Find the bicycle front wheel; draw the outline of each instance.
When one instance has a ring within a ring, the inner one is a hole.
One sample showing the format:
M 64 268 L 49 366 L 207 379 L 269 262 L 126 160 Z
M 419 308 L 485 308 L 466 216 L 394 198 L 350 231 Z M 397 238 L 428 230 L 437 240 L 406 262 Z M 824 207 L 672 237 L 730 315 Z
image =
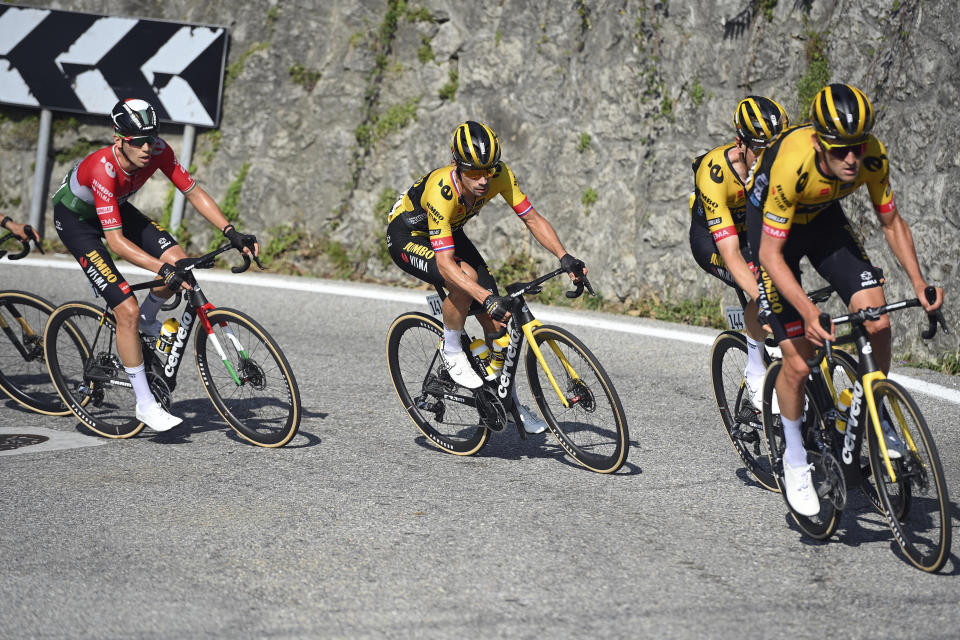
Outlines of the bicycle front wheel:
M 421 433 L 442 451 L 464 456 L 475 454 L 487 443 L 491 430 L 480 425 L 479 414 L 472 396 L 467 404 L 465 394 L 474 393 L 457 385 L 440 365 L 438 349 L 443 333 L 442 324 L 431 316 L 417 312 L 410 312 L 396 318 L 388 331 L 386 347 L 387 362 L 392 381 L 401 403 Z
M 22 291 L 2 291 L 0 295 L 0 389 L 21 405 L 37 413 L 56 416 L 67 415 L 71 412 L 61 400 L 52 382 L 45 363 L 43 333 L 48 320 L 55 307 L 44 298 Z M 79 344 L 73 343 L 81 353 Z
M 242 312 L 226 308 L 219 308 L 206 312 L 210 328 L 208 332 L 201 326 L 196 336 L 195 349 L 197 367 L 205 390 L 218 412 L 239 435 L 255 445 L 272 448 L 282 446 L 289 442 L 297 432 L 301 421 L 301 401 L 297 383 L 291 368 L 278 344 L 257 322 Z
M 559 327 L 543 325 L 533 329 L 533 338 L 544 359 L 543 364 L 538 360 L 532 345 L 528 343 L 525 358 L 526 371 L 531 391 L 539 408 L 549 427 L 567 453 L 585 467 L 599 473 L 612 473 L 618 470 L 628 458 L 629 438 L 627 423 L 617 392 L 603 368 L 587 347 L 571 333 Z
M 98 434 L 110 438 L 128 438 L 140 432 L 144 425 L 135 418 L 136 397 L 130 380 L 116 351 L 115 322 L 112 314 L 84 302 L 72 302 L 60 306 L 51 314 L 44 331 L 44 348 L 49 374 L 63 402 L 86 427 Z
M 872 423 L 868 432 L 869 456 L 876 488 L 886 508 L 886 516 L 895 538 L 906 556 L 916 567 L 928 572 L 935 572 L 942 568 L 949 556 L 951 543 L 951 524 L 950 506 L 944 474 L 935 444 L 924 419 L 912 397 L 896 382 L 885 379 L 876 382 L 872 388 L 879 415 L 889 416 L 891 424 L 902 444 L 903 457 L 889 461 L 897 478 L 897 483 L 892 482 Z M 912 497 L 909 510 L 897 517 L 905 486 Z
M 808 454 L 813 460 L 812 481 L 819 497 L 820 512 L 813 516 L 805 516 L 796 512 L 787 499 L 784 483 L 783 456 L 786 447 L 781 416 L 772 412 L 772 402 L 776 381 L 783 362 L 778 360 L 769 365 L 764 381 L 762 419 L 772 468 L 787 507 L 800 529 L 809 536 L 816 539 L 826 539 L 834 533 L 838 525 L 841 512 L 830 497 L 840 493 L 836 500 L 846 500 L 846 494 L 840 466 L 828 462 L 834 460 L 825 446 L 826 438 L 826 426 L 811 393 L 805 388 L 802 430 Z M 818 450 L 827 450 L 821 457 Z
M 744 375 L 747 361 L 747 343 L 743 335 L 738 332 L 728 331 L 720 334 L 714 342 L 711 357 L 711 368 L 714 392 L 721 419 L 733 446 L 747 469 L 762 487 L 772 491 L 779 491 L 771 466 L 763 431 L 759 409 L 752 406 L 747 397 Z

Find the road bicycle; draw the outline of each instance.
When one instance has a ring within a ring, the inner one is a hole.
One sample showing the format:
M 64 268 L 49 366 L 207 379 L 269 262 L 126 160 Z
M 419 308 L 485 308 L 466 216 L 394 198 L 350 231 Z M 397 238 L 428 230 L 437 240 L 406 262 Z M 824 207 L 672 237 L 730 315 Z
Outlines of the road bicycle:
M 227 243 L 202 257 L 179 260 L 175 266 L 193 288 L 179 292 L 173 302 L 163 308 L 169 311 L 179 306 L 181 298 L 187 302 L 170 346 L 153 337 L 141 336 L 149 384 L 158 402 L 168 411 L 193 328 L 200 326 L 194 342 L 194 356 L 203 387 L 218 413 L 242 438 L 261 447 L 279 447 L 289 442 L 298 430 L 301 418 L 301 400 L 294 374 L 279 345 L 257 321 L 241 311 L 213 306 L 196 281 L 195 270 L 213 268 L 216 256 L 232 248 Z M 134 417 L 135 393 L 116 350 L 115 321 L 108 305 L 101 307 L 82 301 L 63 303 L 51 314 L 43 337 L 50 376 L 62 400 L 82 423 L 97 434 L 110 438 L 129 438 L 140 432 L 145 425 Z M 132 291 L 156 288 L 157 279 L 129 286 Z M 83 349 L 81 355 L 69 347 L 74 335 L 81 336 Z M 231 268 L 235 274 L 248 270 L 251 259 L 243 253 L 244 265 Z
M 812 373 L 806 385 L 801 428 L 809 459 L 813 464 L 813 482 L 820 500 L 820 513 L 810 517 L 796 513 L 785 499 L 787 506 L 802 532 L 816 539 L 826 539 L 835 532 L 851 489 L 864 486 L 864 481 L 872 476 L 873 485 L 864 490 L 876 492 L 882 505 L 882 511 L 900 548 L 913 565 L 927 572 L 939 571 L 949 556 L 951 541 L 951 515 L 945 477 L 934 440 L 915 401 L 901 385 L 887 378 L 877 366 L 864 322 L 875 320 L 892 311 L 921 306 L 920 300 L 913 298 L 832 318 L 834 326 L 851 324 L 851 333 L 838 338 L 835 344 L 856 344 L 858 363 L 852 387 L 844 395 L 850 398 L 848 408 L 840 411 L 820 367 L 821 361 L 837 356 L 828 341 L 809 363 Z M 770 405 L 781 363 L 777 360 L 769 366 L 764 382 L 763 401 L 763 423 L 772 468 L 778 486 L 783 487 L 783 454 L 785 447 L 782 424 Z M 900 458 L 890 456 L 881 420 L 888 423 L 900 441 L 903 452 Z M 929 316 L 929 328 L 921 334 L 927 340 L 935 335 L 938 323 L 948 333 L 942 315 L 938 312 Z M 861 462 L 863 441 L 867 444 L 869 473 L 865 473 Z M 933 301 L 937 292 L 931 286 L 924 292 L 927 299 Z M 829 330 L 831 318 L 821 313 L 820 323 Z
M 61 401 L 50 379 L 44 360 L 43 331 L 50 314 L 54 311 L 55 306 L 44 298 L 30 292 L 19 290 L 0 290 L 0 374 L 0 390 L 22 406 L 37 413 L 56 416 L 69 414 L 70 410 Z M 22 239 L 8 232 L 0 240 L 0 245 L 12 238 L 20 242 L 22 249 L 16 253 L 9 253 L 0 248 L 0 258 L 7 254 L 7 260 L 17 260 L 26 256 L 30 250 L 30 241 Z M 77 342 L 72 345 L 77 349 Z
M 491 432 L 503 430 L 511 415 L 522 440 L 526 437 L 515 401 L 515 387 L 522 354 L 530 390 L 546 423 L 566 453 L 586 468 L 599 473 L 614 473 L 627 459 L 629 444 L 628 426 L 619 397 L 612 382 L 592 352 L 569 331 L 537 321 L 522 296 L 541 292 L 543 283 L 566 272 L 559 269 L 530 281 L 511 284 L 506 288 L 511 316 L 505 328 L 510 342 L 506 345 L 502 371 L 488 370 L 485 364 L 470 348 L 471 341 L 464 333 L 460 338 L 473 368 L 484 381 L 479 389 L 466 389 L 453 382 L 438 355 L 444 327 L 436 318 L 421 312 L 408 312 L 396 317 L 387 333 L 386 354 L 391 378 L 401 403 L 419 430 L 432 443 L 445 452 L 463 456 L 476 454 L 488 442 Z M 580 296 L 585 288 L 594 294 L 584 276 L 573 291 L 565 292 L 570 299 Z
M 711 374 L 715 397 L 723 425 L 734 448 L 747 470 L 763 488 L 773 491 L 779 491 L 770 464 L 763 435 L 760 407 L 755 407 L 747 396 L 744 374 L 747 360 L 747 341 L 742 331 L 744 327 L 743 312 L 747 301 L 742 291 L 736 289 L 741 305 L 725 309 L 730 329 L 719 334 L 712 345 L 711 354 Z M 852 382 L 857 365 L 850 355 L 838 350 L 833 361 L 835 365 L 829 374 L 825 364 L 823 372 L 832 393 L 836 388 L 843 389 L 848 381 Z M 829 286 L 809 293 L 808 297 L 816 304 L 824 302 L 833 294 L 833 288 Z M 763 350 L 764 364 L 768 365 L 776 356 L 776 344 L 768 340 Z

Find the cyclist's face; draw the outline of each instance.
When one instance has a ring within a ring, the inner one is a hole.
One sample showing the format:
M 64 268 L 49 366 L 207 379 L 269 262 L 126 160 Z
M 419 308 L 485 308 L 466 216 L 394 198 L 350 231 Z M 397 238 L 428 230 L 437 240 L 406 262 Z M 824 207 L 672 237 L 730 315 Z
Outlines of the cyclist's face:
M 144 167 L 150 162 L 153 140 L 147 139 L 150 137 L 128 139 L 115 135 L 115 141 L 120 147 L 123 156 L 132 164 L 134 169 L 139 169 Z M 141 143 L 139 146 L 136 145 L 137 141 Z
M 820 153 L 827 174 L 845 181 L 855 180 L 860 171 L 861 163 L 866 144 L 841 147 L 826 148 L 814 135 L 814 145 Z
M 460 173 L 462 186 L 465 191 L 476 197 L 481 197 L 485 195 L 489 189 L 490 179 L 486 172 L 478 171 L 472 171 L 462 170 Z

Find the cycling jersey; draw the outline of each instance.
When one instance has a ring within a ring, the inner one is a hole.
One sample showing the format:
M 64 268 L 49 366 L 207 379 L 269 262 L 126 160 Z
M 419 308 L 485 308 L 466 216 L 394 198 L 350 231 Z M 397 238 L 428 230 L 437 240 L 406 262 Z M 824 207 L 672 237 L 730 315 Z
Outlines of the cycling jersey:
M 868 137 L 858 176 L 852 181 L 844 181 L 836 177 L 824 175 L 820 168 L 812 139 L 814 132 L 812 125 L 807 124 L 790 129 L 777 138 L 759 157 L 751 183 L 748 187 L 752 206 L 763 209 L 762 232 L 777 238 L 787 238 L 791 226 L 809 223 L 830 204 L 845 197 L 866 183 L 875 210 L 880 214 L 896 209 L 889 181 L 889 167 L 885 149 L 881 142 L 872 134 Z
M 840 200 L 865 183 L 877 213 L 893 211 L 895 206 L 888 175 L 889 169 L 884 147 L 873 135 L 869 136 L 856 180 L 848 181 L 826 175 L 821 171 L 812 139 L 815 130 L 808 124 L 788 129 L 760 154 L 748 184 L 747 214 L 749 241 L 748 262 L 757 275 L 760 291 L 759 305 L 773 314 L 770 323 L 776 338 L 780 340 L 803 336 L 804 328 L 801 315 L 779 292 L 759 260 L 759 250 L 762 234 L 785 239 L 781 254 L 797 282 L 801 282 L 800 259 L 806 255 L 816 271 L 834 287 L 846 306 L 857 291 L 881 286 L 882 275 L 873 265 L 844 215 Z
M 691 224 L 707 229 L 715 241 L 732 236 L 739 236 L 745 241 L 743 235 L 746 230 L 746 209 L 745 186 L 730 160 L 728 152 L 735 147 L 735 142 L 716 148 L 694 160 L 693 167 L 695 178 L 695 199 L 691 213 Z
M 478 197 L 472 206 L 467 206 L 454 175 L 456 167 L 452 165 L 436 169 L 416 182 L 396 203 L 388 218 L 388 223 L 400 218 L 412 236 L 428 237 L 433 251 L 440 252 L 454 249 L 454 232 L 462 228 L 468 220 L 478 215 L 481 208 L 499 193 L 513 209 L 519 218 L 525 217 L 532 209 L 532 205 L 520 189 L 516 178 L 505 162 L 499 162 L 495 174 L 490 178 L 488 190 L 482 197 Z
M 105 147 L 89 155 L 78 163 L 68 174 L 53 200 L 54 204 L 61 203 L 76 214 L 82 220 L 97 217 L 103 231 L 122 228 L 120 205 L 125 203 L 159 168 L 181 192 L 188 193 L 196 184 L 184 167 L 180 165 L 171 147 L 158 137 L 150 151 L 151 157 L 147 165 L 131 173 L 124 171 L 116 155 L 116 146 Z

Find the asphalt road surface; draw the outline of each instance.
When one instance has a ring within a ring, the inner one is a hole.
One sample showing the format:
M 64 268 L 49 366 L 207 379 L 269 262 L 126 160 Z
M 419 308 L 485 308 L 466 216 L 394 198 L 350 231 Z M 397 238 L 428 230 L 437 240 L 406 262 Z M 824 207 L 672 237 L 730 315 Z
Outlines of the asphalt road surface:
M 467 459 L 442 453 L 421 437 L 396 398 L 385 364 L 385 332 L 394 317 L 409 309 L 427 310 L 419 291 L 219 271 L 200 281 L 214 305 L 246 309 L 282 344 L 299 382 L 305 413 L 300 433 L 285 449 L 260 449 L 238 438 L 214 413 L 191 364 L 182 368 L 173 410 L 186 421 L 174 431 L 114 441 L 93 437 L 71 417 L 51 418 L 27 412 L 11 401 L 0 400 L 0 433 L 35 434 L 49 440 L 0 453 L 0 637 L 142 638 L 487 637 L 841 638 L 856 637 L 956 638 L 960 624 L 960 564 L 953 554 L 940 575 L 926 575 L 904 560 L 885 521 L 860 497 L 853 497 L 836 536 L 823 544 L 803 537 L 787 515 L 781 496 L 761 489 L 744 471 L 719 421 L 707 367 L 713 331 L 594 313 L 562 314 L 535 304 L 538 318 L 570 328 L 594 351 L 617 386 L 629 423 L 632 443 L 627 464 L 615 476 L 594 475 L 565 456 L 549 432 L 522 441 L 513 430 L 497 433 L 480 453 Z M 960 494 L 957 379 L 917 370 L 896 371 L 953 390 L 944 397 L 915 393 L 938 444 L 954 504 Z M 81 271 L 67 259 L 0 266 L 0 288 L 28 288 L 56 302 L 92 297 Z

